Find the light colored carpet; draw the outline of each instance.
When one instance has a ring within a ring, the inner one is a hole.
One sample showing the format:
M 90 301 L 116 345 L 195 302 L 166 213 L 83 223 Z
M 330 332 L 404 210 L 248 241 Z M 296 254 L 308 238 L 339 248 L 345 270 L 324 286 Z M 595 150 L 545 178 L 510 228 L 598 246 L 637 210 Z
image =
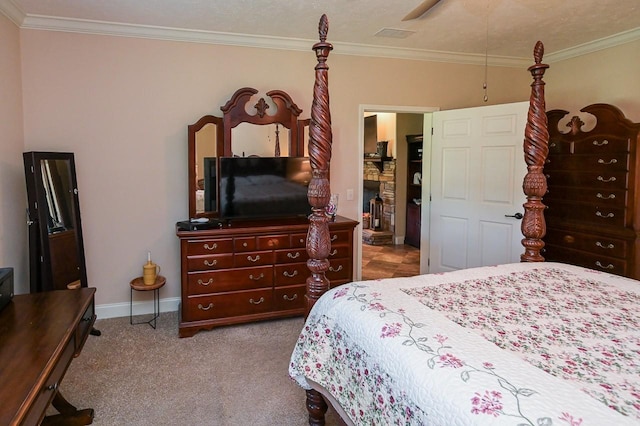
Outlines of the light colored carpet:
M 82 353 L 72 363 L 61 385 L 63 396 L 79 408 L 95 408 L 95 426 L 134 425 L 182 425 L 243 426 L 256 425 L 283 426 L 308 424 L 304 391 L 288 377 L 287 370 L 292 348 L 303 325 L 303 318 L 295 318 L 224 327 L 198 333 L 190 338 L 178 338 L 178 312 L 162 313 L 155 330 L 146 324 L 130 325 L 128 317 L 98 320 L 95 327 L 102 332 L 101 336 L 89 336 Z M 341 424 L 330 407 L 326 420 L 328 426 Z M 143 318 L 134 316 L 134 322 Z

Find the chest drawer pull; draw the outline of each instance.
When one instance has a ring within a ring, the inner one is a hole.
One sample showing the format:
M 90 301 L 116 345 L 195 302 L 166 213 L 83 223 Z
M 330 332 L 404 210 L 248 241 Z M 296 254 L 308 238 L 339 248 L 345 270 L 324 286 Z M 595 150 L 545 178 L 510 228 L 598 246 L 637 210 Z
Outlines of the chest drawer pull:
M 603 146 L 608 145 L 609 142 L 606 140 L 602 140 L 604 141 L 600 142 L 596 140 L 594 140 L 592 144 L 595 146 Z
M 299 257 L 300 255 L 299 251 L 294 253 L 288 252 L 287 255 L 288 258 L 295 259 Z
M 241 245 L 244 245 L 242 246 L 246 248 L 248 246 L 247 242 L 245 242 Z
M 607 183 L 610 182 L 615 182 L 616 180 L 616 178 L 612 176 L 613 177 L 605 178 L 602 176 L 598 176 L 597 179 L 599 181 Z
M 596 216 L 604 218 L 613 218 L 615 216 L 614 213 L 607 213 L 606 215 L 599 211 L 596 211 Z
M 213 303 L 209 303 L 206 307 L 201 304 L 198 304 L 198 309 L 199 309 L 203 311 L 207 311 L 214 307 Z
M 329 271 L 334 272 L 338 272 L 342 270 L 343 268 L 343 266 L 341 265 L 339 265 L 338 268 L 334 269 L 333 267 L 329 267 Z
M 608 161 L 606 161 L 602 159 L 598 159 L 598 163 L 601 164 L 609 165 L 611 164 L 615 164 L 617 163 L 617 159 L 612 159 Z
M 289 273 L 288 271 L 284 271 L 283 274 L 286 277 L 290 277 L 288 278 L 294 277 L 298 275 L 298 271 L 296 270 L 294 270 L 293 273 Z
M 300 238 L 299 241 L 299 243 L 304 243 L 305 241 L 305 239 L 304 238 Z
M 46 387 L 46 390 L 51 391 L 56 391 L 58 388 L 59 384 L 57 382 L 55 383 L 50 385 Z
M 329 256 L 335 256 L 337 254 L 338 250 L 336 249 L 335 249 L 329 253 Z
M 594 244 L 598 247 L 606 249 L 613 249 L 615 247 L 614 244 L 603 245 L 601 242 L 598 241 Z
M 211 278 L 209 278 L 209 280 L 205 282 L 202 281 L 202 279 L 198 279 L 197 283 L 200 285 L 207 286 L 213 283 L 213 279 Z
M 249 277 L 251 280 L 257 281 L 263 278 L 264 278 L 264 274 L 262 272 L 259 276 L 255 277 L 254 276 L 253 274 L 250 274 Z
M 256 301 L 255 302 L 253 298 L 252 297 L 249 301 L 250 303 L 256 305 L 263 303 L 265 299 L 263 298 L 265 297 L 261 297 L 260 299 Z
M 260 255 L 256 255 L 255 258 L 252 258 L 249 254 L 247 257 L 247 261 L 248 260 L 252 262 L 258 262 L 256 261 L 260 260 Z
M 596 196 L 597 198 L 602 199 L 614 199 L 616 198 L 615 194 L 611 193 L 612 194 L 606 195 L 606 196 L 601 193 L 597 193 Z
M 335 234 L 331 236 L 331 240 L 329 241 L 334 241 L 338 239 L 338 235 L 336 234 Z
M 217 264 L 217 260 L 213 259 L 215 260 L 210 261 L 208 260 L 204 260 L 204 264 L 207 266 L 215 266 Z
M 596 261 L 595 264 L 599 267 L 603 269 L 614 269 L 614 265 L 612 264 L 610 264 L 606 266 L 602 265 L 600 261 Z
M 205 243 L 204 246 L 205 249 L 209 250 L 213 250 L 217 249 L 217 243 L 213 243 L 210 247 L 208 243 Z
M 287 301 L 293 301 L 297 299 L 297 294 L 295 294 L 291 297 L 290 298 L 287 294 L 283 295 L 283 299 Z

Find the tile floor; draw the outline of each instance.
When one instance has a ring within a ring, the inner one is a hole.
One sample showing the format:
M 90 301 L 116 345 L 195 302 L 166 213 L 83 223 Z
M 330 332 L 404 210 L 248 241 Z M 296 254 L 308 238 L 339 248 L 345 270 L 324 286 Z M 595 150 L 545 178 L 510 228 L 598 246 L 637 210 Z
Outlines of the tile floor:
M 383 278 L 412 276 L 419 274 L 420 250 L 414 247 L 407 245 L 370 245 L 362 243 L 362 280 L 367 280 Z

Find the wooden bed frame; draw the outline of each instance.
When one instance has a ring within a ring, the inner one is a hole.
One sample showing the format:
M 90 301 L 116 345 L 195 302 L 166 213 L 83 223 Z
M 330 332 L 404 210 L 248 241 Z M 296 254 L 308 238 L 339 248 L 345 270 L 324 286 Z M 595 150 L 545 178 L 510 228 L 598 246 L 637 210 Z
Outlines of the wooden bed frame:
M 325 212 L 331 194 L 329 177 L 332 143 L 331 119 L 329 106 L 328 73 L 327 58 L 333 46 L 326 41 L 328 30 L 328 18 L 323 14 L 319 23 L 319 42 L 313 45 L 318 62 L 315 68 L 315 79 L 309 133 L 309 153 L 312 169 L 312 178 L 309 186 L 308 197 L 312 210 L 306 246 L 309 257 L 307 264 L 311 273 L 306 282 L 306 316 L 320 296 L 329 289 L 329 282 L 325 275 L 329 265 L 328 258 L 331 244 L 328 227 L 328 218 Z M 549 65 L 541 63 L 545 47 L 539 40 L 534 49 L 535 64 L 528 68 L 533 77 L 528 115 L 524 138 L 524 155 L 528 170 L 523 183 L 523 189 L 527 199 L 524 205 L 525 211 L 521 227 L 524 238 L 522 242 L 525 250 L 521 257 L 521 262 L 541 262 L 545 260 L 540 252 L 544 245 L 542 239 L 547 231 L 543 212 L 545 207 L 541 200 L 547 189 L 546 179 L 543 173 L 543 168 L 548 152 L 548 143 L 549 137 L 545 107 L 543 76 Z M 325 425 L 324 417 L 328 406 L 319 390 L 306 390 L 306 401 L 310 425 Z

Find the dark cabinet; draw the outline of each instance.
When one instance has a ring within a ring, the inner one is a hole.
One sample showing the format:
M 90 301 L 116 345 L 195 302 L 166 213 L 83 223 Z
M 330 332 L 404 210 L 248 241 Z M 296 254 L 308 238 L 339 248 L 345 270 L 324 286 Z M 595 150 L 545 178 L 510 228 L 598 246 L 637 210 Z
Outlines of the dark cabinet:
M 423 135 L 407 135 L 406 138 L 408 146 L 407 167 L 407 187 L 406 191 L 407 197 L 406 225 L 405 236 L 405 244 L 420 248 L 421 211 L 422 183 L 422 164 L 423 142 Z

